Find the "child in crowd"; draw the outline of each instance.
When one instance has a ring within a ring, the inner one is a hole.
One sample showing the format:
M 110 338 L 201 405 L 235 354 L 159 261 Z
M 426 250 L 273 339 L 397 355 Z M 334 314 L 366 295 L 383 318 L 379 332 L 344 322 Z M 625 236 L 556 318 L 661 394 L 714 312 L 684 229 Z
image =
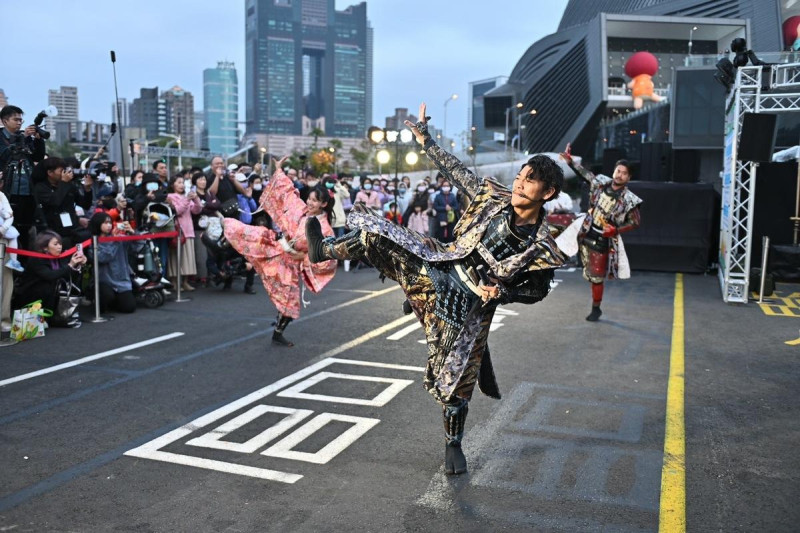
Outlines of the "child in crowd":
M 0 191 L 0 237 L 7 239 L 10 248 L 18 248 L 18 243 L 17 238 L 20 235 L 18 230 L 13 226 L 14 216 L 12 209 L 8 200 L 4 194 Z M 11 253 L 9 259 L 5 265 L 8 268 L 20 272 L 24 272 L 24 268 L 18 260 L 16 253 Z
M 411 230 L 416 231 L 424 235 L 429 235 L 429 218 L 425 210 L 421 204 L 418 203 L 413 206 L 414 210 L 409 217 L 407 227 Z
M 397 204 L 393 201 L 389 203 L 388 209 L 386 212 L 385 217 L 389 220 L 397 224 L 402 224 L 402 214 L 398 211 Z

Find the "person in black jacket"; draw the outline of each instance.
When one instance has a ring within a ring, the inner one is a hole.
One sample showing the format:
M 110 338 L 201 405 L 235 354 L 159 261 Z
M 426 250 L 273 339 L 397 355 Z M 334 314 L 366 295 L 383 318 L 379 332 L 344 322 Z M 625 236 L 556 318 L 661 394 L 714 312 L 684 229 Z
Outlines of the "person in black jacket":
M 91 237 L 90 233 L 87 228 L 89 219 L 78 217 L 75 209 L 77 192 L 72 172 L 64 172 L 66 166 L 62 158 L 52 157 L 40 162 L 33 171 L 34 191 L 41 206 L 47 227 L 62 236 L 66 249 Z
M 23 110 L 16 106 L 6 105 L 0 111 L 0 120 L 2 124 L 0 131 L 0 172 L 4 177 L 3 191 L 8 198 L 15 215 L 15 224 L 20 233 L 19 240 L 21 248 L 29 247 L 29 232 L 35 221 L 36 206 L 31 175 L 35 163 L 43 160 L 45 156 L 45 142 L 38 133 L 34 125 L 30 125 L 22 131 L 23 117 Z
M 160 180 L 158 175 L 154 173 L 145 174 L 134 201 L 134 208 L 141 227 L 148 221 L 142 220 L 142 214 L 145 208 L 151 203 L 166 203 L 166 200 L 168 192 L 165 184 Z M 166 238 L 153 239 L 154 244 L 158 247 L 162 271 L 162 277 L 167 271 L 170 239 Z
M 86 256 L 81 252 L 77 252 L 68 259 L 59 257 L 63 249 L 62 239 L 60 235 L 52 231 L 44 231 L 37 235 L 34 246 L 34 251 L 51 256 L 52 259 L 33 257 L 29 258 L 24 272 L 19 279 L 18 284 L 14 292 L 12 308 L 18 309 L 34 301 L 41 300 L 43 308 L 55 311 L 58 297 L 57 292 L 61 280 L 71 283 L 78 280 L 81 269 L 86 263 Z M 49 320 L 50 325 L 75 328 L 81 325 L 80 319 L 74 316 L 67 320 Z

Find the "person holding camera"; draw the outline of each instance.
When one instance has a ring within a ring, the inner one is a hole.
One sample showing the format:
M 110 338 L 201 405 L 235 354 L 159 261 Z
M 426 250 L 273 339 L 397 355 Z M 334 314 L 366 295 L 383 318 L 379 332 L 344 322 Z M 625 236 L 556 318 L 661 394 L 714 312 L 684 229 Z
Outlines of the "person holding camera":
M 61 158 L 52 157 L 44 160 L 35 167 L 32 174 L 35 194 L 40 204 L 47 227 L 62 237 L 65 248 L 69 248 L 75 244 L 89 238 L 88 219 L 84 218 L 79 218 L 76 212 L 76 189 L 73 179 L 73 173 L 69 171 L 65 172 L 66 165 Z
M 232 173 L 225 168 L 223 157 L 215 156 L 211 162 L 211 172 L 208 178 L 208 191 L 214 195 L 222 204 L 232 199 L 237 199 L 237 194 L 244 194 L 245 190 L 242 184 L 237 181 Z
M 16 216 L 15 223 L 20 233 L 19 240 L 22 247 L 26 249 L 29 245 L 29 232 L 34 224 L 37 211 L 33 182 L 31 178 L 34 164 L 45 159 L 45 142 L 39 133 L 36 125 L 31 125 L 22 130 L 24 112 L 18 106 L 6 105 L 0 111 L 0 120 L 2 124 L 0 131 L 0 171 L 4 176 L 3 189 Z

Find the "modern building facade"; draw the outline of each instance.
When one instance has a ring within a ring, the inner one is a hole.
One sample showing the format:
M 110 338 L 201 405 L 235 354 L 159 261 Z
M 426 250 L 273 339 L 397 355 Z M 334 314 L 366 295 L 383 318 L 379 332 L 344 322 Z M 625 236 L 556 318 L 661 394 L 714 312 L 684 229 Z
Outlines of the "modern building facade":
M 398 130 L 406 128 L 405 123 L 406 120 L 416 123 L 419 119 L 414 115 L 409 113 L 407 108 L 396 108 L 394 116 L 389 116 L 385 118 L 385 129 Z
M 77 121 L 79 118 L 79 111 L 78 88 L 73 86 L 62 86 L 57 90 L 48 90 L 48 105 L 54 105 L 58 110 L 58 115 L 53 122 L 62 122 Z
M 504 84 L 509 79 L 505 76 L 499 76 L 469 83 L 469 92 L 468 123 L 474 134 L 471 135 L 471 142 L 480 152 L 480 144 L 489 141 L 495 140 L 495 133 L 486 129 L 484 118 L 484 95 L 488 92 Z
M 117 123 L 119 127 L 128 127 L 130 124 L 130 105 L 126 98 L 119 98 L 119 115 L 117 108 L 117 103 L 111 103 L 111 123 Z
M 201 149 L 209 149 L 212 153 L 227 154 L 235 152 L 238 147 L 238 78 L 234 62 L 220 61 L 216 67 L 203 70 L 204 112 L 204 123 Z
M 180 136 L 181 140 L 181 147 L 184 149 L 192 149 L 195 147 L 194 140 L 194 99 L 192 93 L 183 89 L 177 85 L 161 93 L 161 98 L 167 102 L 169 113 L 169 129 L 171 134 Z
M 153 88 L 141 88 L 139 97 L 134 99 L 130 107 L 130 127 L 143 128 L 146 133 L 147 139 L 153 140 L 170 132 L 170 112 L 168 102 L 159 96 L 158 86 Z
M 700 2 L 688 0 L 570 0 L 565 10 L 558 31 L 534 43 L 524 54 L 512 71 L 507 82 L 484 96 L 486 128 L 503 133 L 508 122 L 513 136 L 521 132 L 521 149 L 530 152 L 559 151 L 570 141 L 576 153 L 595 154 L 599 143 L 609 143 L 609 136 L 602 137 L 599 129 L 633 114 L 632 100 L 625 86 L 624 64 L 636 51 L 649 51 L 658 58 L 660 66 L 653 80 L 657 93 L 665 96 L 665 102 L 644 108 L 659 115 L 639 120 L 635 125 L 623 125 L 618 129 L 641 141 L 658 140 L 672 141 L 673 132 L 664 118 L 664 111 L 654 111 L 658 105 L 670 105 L 675 74 L 682 69 L 701 68 L 706 69 L 711 89 L 725 90 L 713 83 L 714 63 L 726 53 L 734 36 L 747 38 L 748 47 L 758 52 L 781 50 L 781 0 L 732 0 Z M 637 145 L 636 139 L 627 139 L 627 145 Z M 635 153 L 627 156 L 638 160 L 639 153 Z M 707 122 L 717 124 L 715 117 Z M 648 131 L 640 129 L 644 123 Z
M 4 106 L 8 105 L 8 101 L 6 96 L 2 88 L 0 88 L 0 108 L 1 110 Z
M 337 12 L 334 0 L 246 0 L 246 113 L 247 133 L 306 135 L 316 128 L 333 137 L 363 137 L 371 122 L 372 86 L 372 29 L 368 23 L 366 1 Z

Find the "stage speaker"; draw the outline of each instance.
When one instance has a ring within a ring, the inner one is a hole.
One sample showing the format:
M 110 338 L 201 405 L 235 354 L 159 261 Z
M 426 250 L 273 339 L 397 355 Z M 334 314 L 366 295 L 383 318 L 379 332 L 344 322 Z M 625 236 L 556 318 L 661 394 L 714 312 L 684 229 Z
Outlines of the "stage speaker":
M 668 142 L 646 142 L 641 145 L 642 149 L 641 164 L 639 175 L 635 177 L 641 181 L 647 181 L 664 182 L 672 180 L 672 145 Z
M 627 158 L 624 150 L 619 148 L 608 148 L 603 150 L 603 157 L 602 174 L 612 177 L 616 161 Z
M 738 159 L 744 161 L 771 162 L 775 144 L 777 115 L 768 113 L 744 113 L 739 144 Z
M 673 150 L 673 177 L 671 181 L 683 183 L 695 183 L 699 181 L 700 158 L 698 150 Z

